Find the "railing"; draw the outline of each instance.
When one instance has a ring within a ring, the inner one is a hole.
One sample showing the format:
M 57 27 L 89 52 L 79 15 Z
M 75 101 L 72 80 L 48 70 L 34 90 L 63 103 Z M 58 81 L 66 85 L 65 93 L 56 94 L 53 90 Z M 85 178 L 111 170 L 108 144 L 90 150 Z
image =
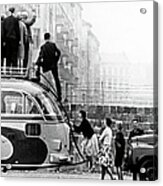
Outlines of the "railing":
M 1 69 L 1 77 L 4 78 L 21 78 L 33 80 L 32 79 L 38 80 L 39 78 L 39 69 L 37 65 L 34 65 L 28 68 L 16 67 L 8 67 L 2 66 Z
M 2 65 L 1 70 L 1 77 L 9 77 L 7 78 L 12 77 L 22 77 L 22 78 L 27 76 L 27 70 L 28 72 L 27 68 L 12 67 L 3 67 Z

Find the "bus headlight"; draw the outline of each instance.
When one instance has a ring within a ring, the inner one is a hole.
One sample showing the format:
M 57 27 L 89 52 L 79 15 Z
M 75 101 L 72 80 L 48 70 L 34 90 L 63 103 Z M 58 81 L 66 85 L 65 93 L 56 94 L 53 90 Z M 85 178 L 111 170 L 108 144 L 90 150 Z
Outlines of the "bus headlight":
M 69 162 L 71 160 L 70 156 L 68 156 L 61 154 L 57 154 L 53 153 L 49 155 L 49 162 L 52 163 L 65 162 Z
M 54 163 L 59 162 L 59 158 L 54 154 L 50 154 L 49 157 L 49 161 L 50 163 Z

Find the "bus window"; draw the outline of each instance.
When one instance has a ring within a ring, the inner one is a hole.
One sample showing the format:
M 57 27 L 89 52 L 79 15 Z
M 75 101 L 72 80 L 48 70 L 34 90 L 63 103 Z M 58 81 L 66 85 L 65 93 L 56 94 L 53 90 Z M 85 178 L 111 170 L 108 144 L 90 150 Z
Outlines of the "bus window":
M 6 112 L 6 104 L 4 98 L 4 92 L 2 92 L 1 95 L 1 114 L 7 113 Z
M 43 112 L 44 115 L 47 120 L 51 119 L 57 122 L 60 120 L 63 120 L 63 118 L 62 114 L 60 110 L 57 106 L 57 104 L 54 104 L 47 93 L 45 92 L 35 95 L 34 99 L 35 97 L 35 99 L 38 103 Z
M 40 114 L 40 113 L 37 106 L 36 105 L 36 104 L 32 99 L 27 96 L 26 99 L 25 113 L 26 114 Z
M 23 97 L 21 93 L 14 91 L 2 91 L 1 96 L 1 113 L 4 114 L 23 114 Z

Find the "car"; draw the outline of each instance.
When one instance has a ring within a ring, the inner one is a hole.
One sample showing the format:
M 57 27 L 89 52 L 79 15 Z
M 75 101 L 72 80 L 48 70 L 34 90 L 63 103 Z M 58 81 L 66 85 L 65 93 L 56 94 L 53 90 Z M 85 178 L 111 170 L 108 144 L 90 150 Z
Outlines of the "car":
M 132 140 L 129 145 L 128 143 L 126 159 L 125 161 L 126 163 L 125 167 L 127 167 L 133 174 L 133 180 L 137 180 L 138 179 L 143 181 L 148 180 L 153 181 L 157 179 L 158 177 L 158 135 L 153 133 L 154 134 L 144 134 L 140 136 L 136 136 L 132 138 Z

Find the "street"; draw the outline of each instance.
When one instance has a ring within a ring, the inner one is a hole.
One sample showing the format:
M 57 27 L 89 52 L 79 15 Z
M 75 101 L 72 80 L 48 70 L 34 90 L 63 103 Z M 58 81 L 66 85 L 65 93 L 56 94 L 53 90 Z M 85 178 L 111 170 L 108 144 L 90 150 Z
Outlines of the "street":
M 63 179 L 84 179 L 99 180 L 101 176 L 100 173 L 93 173 L 77 171 L 73 170 L 69 171 L 64 171 L 60 172 L 52 170 L 40 170 L 36 171 L 9 171 L 5 173 L 2 173 L 1 176 L 6 177 L 28 177 L 45 178 Z M 132 176 L 128 174 L 125 174 L 124 176 L 124 180 L 132 180 Z M 116 181 L 117 180 L 117 176 L 116 174 L 112 174 Z M 109 180 L 110 179 L 108 175 L 106 175 L 105 178 L 105 180 Z

